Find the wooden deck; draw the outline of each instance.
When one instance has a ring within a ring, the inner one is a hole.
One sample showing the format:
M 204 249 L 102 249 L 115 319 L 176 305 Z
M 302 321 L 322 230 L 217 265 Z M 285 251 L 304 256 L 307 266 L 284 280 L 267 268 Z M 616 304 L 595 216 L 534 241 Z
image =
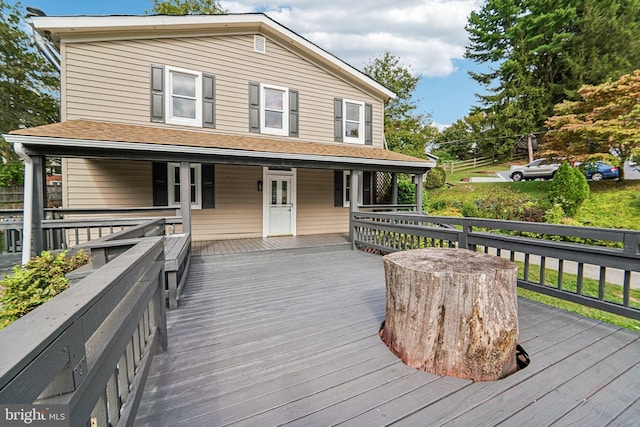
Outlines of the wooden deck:
M 321 248 L 332 250 L 339 246 L 346 248 L 350 247 L 348 235 L 344 234 L 325 234 L 321 235 L 295 236 L 284 236 L 264 238 L 253 238 L 229 240 L 201 241 L 195 241 L 192 245 L 192 252 L 194 256 L 219 255 L 276 250 L 309 249 L 317 250 Z
M 478 383 L 416 371 L 402 364 L 381 342 L 377 333 L 385 314 L 385 290 L 382 260 L 377 256 L 350 250 L 328 251 L 324 247 L 318 250 L 253 252 L 233 255 L 194 257 L 180 308 L 168 312 L 169 350 L 155 357 L 135 425 L 144 426 L 217 426 L 228 425 L 265 426 L 285 424 L 303 426 L 347 425 L 354 426 L 400 425 L 404 426 L 449 425 L 637 425 L 640 414 L 640 335 L 526 300 L 519 300 L 520 341 L 533 359 L 530 366 L 501 381 Z

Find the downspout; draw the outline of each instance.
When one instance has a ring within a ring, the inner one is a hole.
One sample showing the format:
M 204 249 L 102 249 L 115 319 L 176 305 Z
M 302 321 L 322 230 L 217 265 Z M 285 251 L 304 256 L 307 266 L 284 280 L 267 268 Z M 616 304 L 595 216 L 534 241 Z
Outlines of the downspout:
M 33 161 L 27 154 L 22 143 L 14 143 L 14 150 L 20 158 L 25 162 L 24 191 L 23 224 L 22 249 L 22 265 L 24 265 L 30 260 L 31 256 L 32 227 L 33 213 L 33 189 L 34 185 L 33 176 Z

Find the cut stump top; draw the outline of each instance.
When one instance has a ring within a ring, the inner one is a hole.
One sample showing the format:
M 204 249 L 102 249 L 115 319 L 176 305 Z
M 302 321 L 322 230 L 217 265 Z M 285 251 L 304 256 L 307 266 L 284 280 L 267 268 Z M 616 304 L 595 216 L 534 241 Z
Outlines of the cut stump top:
M 488 273 L 494 271 L 517 269 L 516 264 L 506 259 L 465 249 L 457 249 L 449 248 L 445 249 L 435 248 L 426 248 L 392 253 L 384 256 L 385 261 L 391 262 L 399 266 L 410 270 L 428 273 L 451 273 L 464 275 L 469 274 Z

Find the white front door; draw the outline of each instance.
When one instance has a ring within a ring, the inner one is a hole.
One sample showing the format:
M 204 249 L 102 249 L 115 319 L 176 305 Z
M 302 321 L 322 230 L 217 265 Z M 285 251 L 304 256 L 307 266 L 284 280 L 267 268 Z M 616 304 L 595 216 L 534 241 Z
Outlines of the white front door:
M 288 235 L 295 234 L 295 183 L 294 176 L 291 172 L 287 173 L 278 173 L 276 174 L 267 172 L 265 181 L 266 185 L 264 189 L 265 193 L 265 236 Z

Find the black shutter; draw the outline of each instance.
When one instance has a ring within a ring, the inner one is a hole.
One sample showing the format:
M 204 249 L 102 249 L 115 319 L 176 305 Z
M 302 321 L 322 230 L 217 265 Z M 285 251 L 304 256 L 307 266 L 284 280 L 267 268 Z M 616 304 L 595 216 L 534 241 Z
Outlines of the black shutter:
M 260 85 L 257 83 L 249 83 L 249 131 L 260 133 Z
M 215 192 L 214 165 L 210 164 L 202 164 L 201 169 L 201 174 L 202 182 L 201 180 L 202 192 L 202 209 L 210 209 L 215 208 Z
M 334 207 L 343 207 L 344 205 L 343 201 L 344 181 L 344 175 L 342 170 L 335 170 L 334 173 Z
M 294 137 L 299 137 L 299 125 L 298 118 L 299 114 L 298 101 L 298 90 L 289 90 L 289 136 Z
M 167 163 L 161 162 L 154 162 L 152 165 L 152 175 L 153 197 L 153 206 L 168 206 L 168 170 Z
M 365 133 L 365 145 L 372 145 L 372 139 L 373 141 L 372 132 L 372 104 L 365 104 L 365 127 L 364 125 Z
M 372 201 L 371 195 L 372 191 L 371 192 L 372 186 L 372 173 L 368 171 L 364 171 L 363 174 L 363 204 L 367 205 L 369 204 L 373 204 Z
M 343 104 L 342 99 L 338 98 L 334 98 L 334 140 L 337 142 L 342 142 L 344 134 L 343 129 L 343 114 L 342 110 Z
M 215 128 L 215 76 L 206 74 L 203 74 L 203 104 L 202 108 L 203 120 L 203 127 L 211 128 Z
M 150 97 L 150 120 L 153 122 L 164 122 L 164 67 L 159 65 L 152 65 L 151 68 Z

